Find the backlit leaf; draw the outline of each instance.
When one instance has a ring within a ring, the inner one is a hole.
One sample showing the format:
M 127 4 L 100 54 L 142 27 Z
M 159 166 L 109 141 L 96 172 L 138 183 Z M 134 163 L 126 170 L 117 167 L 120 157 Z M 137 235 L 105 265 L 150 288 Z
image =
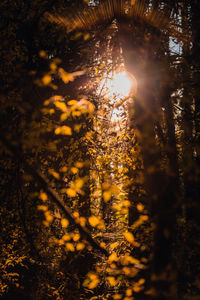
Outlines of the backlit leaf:
M 79 168 L 73 167 L 72 166 L 71 171 L 73 174 L 77 174 L 79 170 L 77 169 Z
M 130 232 L 124 232 L 123 234 L 126 239 L 129 243 L 133 243 L 134 241 L 134 237 L 132 233 Z
M 72 131 L 70 127 L 64 125 L 64 126 L 59 127 L 55 129 L 55 134 L 58 135 L 58 134 L 65 135 L 72 135 Z
M 75 233 L 77 234 L 74 234 L 73 239 L 73 241 L 77 242 L 80 238 L 80 234 L 79 233 Z
M 97 226 L 99 223 L 99 219 L 95 216 L 91 216 L 91 218 L 90 216 L 88 220 L 90 224 L 93 228 L 94 227 Z
M 55 172 L 53 169 L 49 169 L 48 171 L 54 178 L 59 179 L 60 177 L 59 173 Z
M 76 162 L 75 165 L 75 167 L 80 168 L 81 168 L 85 165 L 81 162 Z
M 47 201 L 48 197 L 47 199 L 47 194 L 43 192 L 41 192 L 40 195 L 40 199 L 43 201 Z
M 110 190 L 106 191 L 103 193 L 103 195 L 104 201 L 107 202 L 110 200 L 112 195 Z
M 75 248 L 73 244 L 71 243 L 66 243 L 66 245 L 65 246 L 68 251 L 74 252 L 75 250 Z
M 48 75 L 45 75 L 42 79 L 42 83 L 45 85 L 47 85 L 51 82 L 52 78 L 51 76 L 47 74 Z
M 63 102 L 57 101 L 53 103 L 55 104 L 54 105 L 58 108 L 64 112 L 67 111 L 67 107 L 65 103 Z
M 79 252 L 80 251 L 84 249 L 85 248 L 85 244 L 83 243 L 77 243 L 76 248 Z
M 76 100 L 71 100 L 66 103 L 71 106 L 77 104 L 79 102 Z
M 106 277 L 106 279 L 109 283 L 111 286 L 115 286 L 117 283 L 117 279 L 116 281 L 115 277 L 111 276 L 107 276 L 109 277 Z
M 137 207 L 138 211 L 142 211 L 144 209 L 144 205 L 140 203 L 136 205 L 138 206 Z
M 108 259 L 108 262 L 111 263 L 114 261 L 118 261 L 119 259 L 117 256 L 117 254 L 115 252 L 111 254 Z
M 44 205 L 39 205 L 37 206 L 38 210 L 45 211 L 47 211 L 48 207 Z
M 69 187 L 66 191 L 67 195 L 70 197 L 75 197 L 76 195 L 76 191 L 74 189 L 70 188 Z
M 63 241 L 69 241 L 71 238 L 72 237 L 68 234 L 65 234 L 62 238 Z M 63 225 L 63 227 L 64 227 L 64 226 Z
M 64 217 L 61 221 L 62 228 L 63 227 L 65 228 L 68 227 L 69 223 L 69 221 L 65 218 Z

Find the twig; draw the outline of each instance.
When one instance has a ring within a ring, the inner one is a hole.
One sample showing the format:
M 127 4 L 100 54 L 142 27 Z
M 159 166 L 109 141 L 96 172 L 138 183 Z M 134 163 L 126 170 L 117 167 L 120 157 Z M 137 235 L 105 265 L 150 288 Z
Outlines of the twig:
M 89 242 L 91 246 L 97 250 L 101 251 L 100 252 L 108 257 L 109 256 L 108 252 L 97 243 L 92 237 L 90 233 L 85 227 L 81 226 L 73 215 L 71 209 L 67 206 L 64 203 L 58 194 L 50 186 L 50 184 L 45 176 L 38 170 L 34 168 L 26 161 L 21 153 L 2 136 L 0 134 L 0 139 L 12 155 L 22 162 L 27 172 L 33 176 L 37 181 L 39 184 L 63 212 L 69 221 L 77 227 L 81 235 Z

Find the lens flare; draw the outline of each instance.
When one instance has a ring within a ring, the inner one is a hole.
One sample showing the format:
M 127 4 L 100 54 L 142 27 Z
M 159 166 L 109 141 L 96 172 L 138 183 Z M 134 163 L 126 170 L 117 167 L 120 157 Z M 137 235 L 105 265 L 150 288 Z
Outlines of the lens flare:
M 105 95 L 106 96 L 112 98 L 116 97 L 121 98 L 127 97 L 129 95 L 133 83 L 131 79 L 124 70 L 123 72 L 116 73 L 110 78 L 106 78 L 103 83 L 103 91 Z

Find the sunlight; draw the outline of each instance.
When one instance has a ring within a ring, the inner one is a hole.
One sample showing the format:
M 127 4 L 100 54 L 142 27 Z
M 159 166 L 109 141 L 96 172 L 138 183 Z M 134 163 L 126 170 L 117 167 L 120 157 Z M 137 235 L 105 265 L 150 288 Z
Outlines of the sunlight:
M 131 89 L 133 83 L 131 79 L 124 70 L 123 72 L 116 73 L 111 77 L 106 78 L 102 80 L 102 87 L 104 95 L 112 99 L 116 97 L 119 99 L 121 99 L 129 96 Z
M 100 82 L 98 90 L 99 95 L 103 96 L 103 97 L 107 98 L 106 102 L 105 103 L 109 104 L 111 109 L 110 110 L 110 121 L 113 122 L 117 121 L 122 120 L 124 113 L 124 108 L 123 104 L 127 102 L 130 97 L 132 97 L 135 93 L 137 89 L 137 83 L 136 78 L 129 73 L 125 71 L 124 67 L 120 72 L 114 72 L 114 74 L 109 73 L 105 73 L 103 77 Z

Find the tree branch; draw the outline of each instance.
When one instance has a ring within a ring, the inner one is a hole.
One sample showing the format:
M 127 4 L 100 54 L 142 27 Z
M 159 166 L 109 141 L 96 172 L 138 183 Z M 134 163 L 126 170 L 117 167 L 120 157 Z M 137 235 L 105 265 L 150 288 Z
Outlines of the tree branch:
M 50 184 L 45 176 L 38 170 L 34 168 L 23 158 L 23 154 L 22 154 L 12 145 L 2 136 L 0 134 L 0 139 L 12 155 L 22 162 L 23 165 L 27 172 L 32 175 L 39 184 L 41 186 L 54 202 L 62 211 L 68 220 L 77 227 L 81 235 L 89 242 L 91 246 L 97 250 L 101 251 L 100 252 L 108 257 L 110 255 L 109 254 L 106 249 L 102 248 L 92 237 L 89 231 L 78 223 L 71 210 L 68 206 L 66 206 L 58 194 L 50 186 Z

